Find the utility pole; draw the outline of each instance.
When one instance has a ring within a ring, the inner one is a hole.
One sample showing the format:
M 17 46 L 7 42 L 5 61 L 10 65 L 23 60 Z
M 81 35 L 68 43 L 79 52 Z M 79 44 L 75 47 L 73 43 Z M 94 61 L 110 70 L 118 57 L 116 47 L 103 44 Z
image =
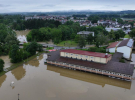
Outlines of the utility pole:
M 19 100 L 19 93 L 18 95 L 18 100 Z

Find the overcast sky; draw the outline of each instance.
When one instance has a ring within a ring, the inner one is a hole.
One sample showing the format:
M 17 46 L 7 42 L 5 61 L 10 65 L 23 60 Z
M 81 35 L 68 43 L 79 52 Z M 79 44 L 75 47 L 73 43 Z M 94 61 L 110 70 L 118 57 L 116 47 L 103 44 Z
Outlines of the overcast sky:
M 49 12 L 56 11 L 79 10 L 111 10 L 115 11 L 124 10 L 135 10 L 135 0 L 0 0 L 0 13 L 11 12 Z

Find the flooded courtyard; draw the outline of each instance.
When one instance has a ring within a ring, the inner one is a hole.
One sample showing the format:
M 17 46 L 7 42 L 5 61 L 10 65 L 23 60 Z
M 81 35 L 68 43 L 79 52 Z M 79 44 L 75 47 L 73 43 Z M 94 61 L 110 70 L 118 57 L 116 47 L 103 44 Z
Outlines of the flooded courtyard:
M 135 79 L 130 82 L 120 80 L 107 77 L 99 75 L 77 71 L 66 69 L 50 65 L 44 64 L 44 61 L 47 56 L 45 54 L 38 56 L 30 61 L 25 63 L 17 68 L 11 71 L 0 77 L 0 100 L 17 100 L 18 98 L 18 92 L 20 95 L 20 100 L 135 100 Z M 14 81 L 14 85 L 12 86 L 9 84 L 13 81 Z M 135 73 L 134 76 L 135 78 Z

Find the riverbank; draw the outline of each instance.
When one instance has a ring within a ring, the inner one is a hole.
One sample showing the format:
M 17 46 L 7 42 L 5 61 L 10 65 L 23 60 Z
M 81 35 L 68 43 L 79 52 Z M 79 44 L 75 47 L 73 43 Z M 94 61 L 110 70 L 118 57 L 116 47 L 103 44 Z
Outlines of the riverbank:
M 8 68 L 7 67 L 7 71 L 0 72 L 0 77 L 6 73 L 16 68 L 25 62 L 27 62 L 36 57 L 37 56 L 41 55 L 43 53 L 48 53 L 45 51 L 44 51 L 37 53 L 37 54 L 30 57 L 20 62 L 16 63 L 12 65 Z

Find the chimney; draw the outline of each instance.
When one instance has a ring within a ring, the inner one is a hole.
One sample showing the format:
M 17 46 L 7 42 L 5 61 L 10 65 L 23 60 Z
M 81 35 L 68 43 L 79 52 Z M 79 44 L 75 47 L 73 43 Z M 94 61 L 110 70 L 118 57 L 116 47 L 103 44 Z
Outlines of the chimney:
M 108 53 L 107 54 L 106 52 L 105 57 L 108 57 Z
M 108 53 L 104 54 L 107 55 L 108 55 Z

